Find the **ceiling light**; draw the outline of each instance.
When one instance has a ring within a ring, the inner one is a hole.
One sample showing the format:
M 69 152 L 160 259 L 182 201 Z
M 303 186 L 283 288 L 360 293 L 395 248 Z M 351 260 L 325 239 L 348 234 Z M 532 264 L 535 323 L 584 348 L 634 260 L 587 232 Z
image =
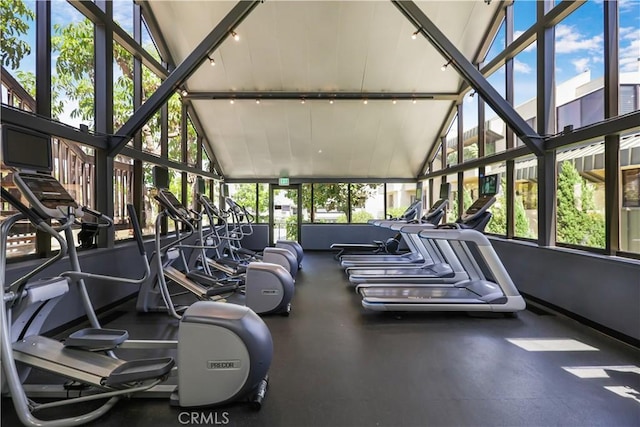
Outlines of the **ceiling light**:
M 419 29 L 417 30 L 416 31 L 412 33 L 411 38 L 412 40 L 416 40 L 417 39 L 417 35 L 418 35 L 420 31 Z
M 303 97 L 301 100 L 301 104 L 305 104 L 305 100 Z
M 321 154 L 322 152 L 321 148 L 320 150 L 319 148 L 318 153 Z
M 188 93 L 186 89 L 183 89 L 181 92 L 182 96 L 185 97 L 189 94 Z
M 255 102 L 257 103 L 255 104 L 260 104 L 260 100 L 258 99 L 257 98 Z
M 365 105 L 368 104 L 368 100 L 366 99 L 364 99 L 363 102 Z
M 449 61 L 441 66 L 441 70 L 444 71 L 446 70 L 448 66 L 452 63 L 452 60 L 449 60 Z
M 414 98 L 412 101 L 413 104 L 416 104 L 417 100 Z
M 210 57 L 208 57 L 209 61 L 211 66 L 215 66 L 216 64 L 214 58 Z
M 467 98 L 467 102 L 471 103 L 472 102 L 474 97 L 476 93 L 475 91 L 471 91 L 468 96 Z
M 231 99 L 230 102 L 230 104 L 234 104 L 235 100 L 234 102 L 234 99 Z
M 332 99 L 328 102 L 331 104 L 335 103 L 334 102 L 334 100 Z
M 231 31 L 231 35 L 235 41 L 239 41 L 240 40 L 240 36 L 234 31 Z
M 392 101 L 392 105 L 393 103 L 395 105 L 397 102 L 397 100 L 393 99 Z

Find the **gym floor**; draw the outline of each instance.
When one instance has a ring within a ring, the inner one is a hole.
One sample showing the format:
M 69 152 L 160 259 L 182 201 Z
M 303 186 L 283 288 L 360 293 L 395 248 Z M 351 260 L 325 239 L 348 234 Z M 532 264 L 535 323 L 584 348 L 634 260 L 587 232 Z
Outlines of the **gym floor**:
M 275 351 L 270 374 L 270 387 L 262 411 L 256 412 L 242 404 L 217 408 L 180 409 L 158 399 L 135 399 L 120 401 L 112 411 L 93 424 L 100 426 L 170 426 L 195 425 L 270 426 L 640 426 L 640 351 L 567 318 L 531 306 L 516 318 L 470 316 L 463 313 L 380 313 L 366 312 L 338 264 L 329 253 L 306 254 L 297 282 L 291 317 L 274 316 L 264 318 L 273 335 Z M 129 301 L 104 317 L 104 327 L 128 329 L 132 338 L 172 339 L 177 335 L 177 322 L 162 314 L 135 314 L 135 301 Z M 10 398 L 2 400 L 2 426 L 19 426 Z M 69 408 L 48 413 L 69 415 Z

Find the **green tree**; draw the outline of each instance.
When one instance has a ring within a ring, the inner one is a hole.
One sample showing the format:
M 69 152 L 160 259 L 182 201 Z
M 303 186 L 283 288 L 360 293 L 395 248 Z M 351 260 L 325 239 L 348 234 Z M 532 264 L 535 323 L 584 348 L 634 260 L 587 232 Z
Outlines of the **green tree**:
M 329 211 L 339 211 L 343 213 L 346 220 L 348 214 L 349 184 L 341 183 L 333 183 L 331 184 L 313 184 L 313 200 L 314 204 L 312 207 L 315 213 L 317 207 L 321 207 Z M 376 192 L 378 187 L 383 184 L 351 184 L 351 203 L 353 208 L 363 208 L 368 198 Z M 302 191 L 303 206 L 311 206 L 311 192 Z M 294 199 L 296 195 L 295 191 L 287 191 L 287 197 Z
M 496 197 L 496 201 L 489 210 L 493 215 L 485 230 L 486 232 L 496 234 L 505 235 L 507 230 L 506 195 L 505 191 L 501 191 Z M 522 197 L 516 196 L 514 200 L 515 232 L 516 236 L 528 238 L 533 237 L 529 228 L 529 224 L 523 202 Z M 501 188 L 506 189 L 506 181 L 504 177 L 501 180 Z
M 22 0 L 0 0 L 0 33 L 2 36 L 0 40 L 1 60 L 2 65 L 14 69 L 19 68 L 22 59 L 31 53 L 31 47 L 27 41 L 20 38 L 26 35 L 29 29 L 28 21 L 33 21 L 35 18 L 35 12 L 29 9 Z
M 457 192 L 454 192 L 451 201 L 450 209 L 448 209 L 447 216 L 447 222 L 452 223 L 456 221 L 460 216 L 458 209 L 457 196 Z M 463 190 L 463 211 L 466 211 L 467 208 L 470 207 L 473 202 L 470 190 L 465 187 Z
M 605 226 L 603 216 L 595 211 L 595 207 L 593 186 L 583 179 L 571 162 L 564 161 L 558 176 L 557 205 L 557 241 L 566 243 L 599 247 L 605 247 Z

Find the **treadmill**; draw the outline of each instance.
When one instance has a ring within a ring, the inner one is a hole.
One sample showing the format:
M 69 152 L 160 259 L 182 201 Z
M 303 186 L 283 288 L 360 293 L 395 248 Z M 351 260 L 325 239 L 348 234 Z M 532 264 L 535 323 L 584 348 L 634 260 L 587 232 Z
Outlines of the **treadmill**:
M 377 311 L 485 311 L 515 313 L 524 309 L 526 305 L 488 239 L 480 232 L 458 224 L 453 228 L 425 229 L 418 232 L 419 238 L 441 242 L 446 242 L 454 253 L 448 255 L 447 260 L 461 263 L 469 278 L 449 283 L 441 278 L 439 284 L 436 279 L 427 284 L 409 283 L 361 283 L 355 289 L 362 297 L 362 304 L 365 309 Z M 485 193 L 497 193 L 498 175 L 483 177 L 490 183 L 481 186 Z M 491 214 L 477 206 L 472 206 L 477 213 L 481 213 L 478 220 L 487 225 Z
M 354 255 L 346 255 L 341 257 L 341 267 L 348 269 L 354 267 L 364 267 L 368 268 L 377 267 L 389 267 L 395 265 L 402 265 L 415 266 L 417 264 L 431 263 L 428 255 L 421 247 L 422 245 L 417 241 L 410 238 L 405 234 L 401 233 L 402 237 L 410 249 L 410 252 L 402 255 L 378 254 Z M 420 224 L 427 224 L 432 227 L 438 225 L 445 213 L 448 202 L 450 188 L 450 184 L 442 183 L 440 190 L 440 198 L 432 205 L 430 209 L 420 220 Z M 383 221 L 375 220 L 374 224 L 381 227 L 387 227 L 397 231 L 401 231 L 402 227 L 408 223 L 405 221 Z
M 407 226 L 402 228 L 401 232 L 411 235 L 413 239 L 418 238 L 418 242 L 423 245 L 429 254 L 431 262 L 426 262 L 420 266 L 399 266 L 371 268 L 367 267 L 352 267 L 347 269 L 351 284 L 372 283 L 434 283 L 440 278 L 448 282 L 454 283 L 468 276 L 452 251 L 450 244 L 444 240 L 437 240 L 421 239 L 416 235 L 423 229 L 429 227 Z M 498 185 L 487 185 L 486 181 L 497 182 L 497 175 L 481 177 L 480 187 L 482 191 L 479 198 L 468 208 L 460 219 L 453 226 L 464 229 L 472 229 L 482 233 L 492 216 L 488 209 L 495 203 L 498 190 Z M 442 227 L 452 227 L 446 224 Z

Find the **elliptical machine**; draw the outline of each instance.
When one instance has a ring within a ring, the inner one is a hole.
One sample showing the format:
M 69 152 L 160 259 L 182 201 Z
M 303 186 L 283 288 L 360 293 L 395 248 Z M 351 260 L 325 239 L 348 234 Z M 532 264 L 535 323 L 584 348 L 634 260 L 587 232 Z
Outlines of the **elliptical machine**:
M 78 425 L 95 420 L 114 407 L 120 398 L 139 395 L 148 392 L 169 397 L 172 404 L 184 407 L 208 406 L 249 399 L 259 410 L 267 389 L 267 374 L 273 356 L 273 345 L 269 329 L 250 308 L 213 302 L 197 302 L 188 308 L 179 323 L 179 341 L 129 341 L 127 332 L 101 328 L 85 285 L 84 279 L 135 284 L 147 279 L 149 270 L 140 228 L 132 206 L 128 207 L 139 252 L 145 268 L 144 277 L 136 280 L 82 272 L 73 240 L 72 225 L 86 213 L 98 218 L 101 226 L 111 227 L 112 221 L 101 213 L 78 205 L 60 183 L 50 175 L 52 163 L 51 148 L 48 136 L 13 128 L 9 137 L 3 125 L 3 157 L 6 166 L 19 168 L 14 174 L 14 182 L 31 205 L 31 210 L 2 187 L 2 197 L 19 211 L 4 221 L 0 227 L 0 296 L 3 302 L 0 308 L 0 351 L 3 374 L 3 392 L 9 391 L 20 422 L 28 426 Z M 51 235 L 60 244 L 60 252 L 9 285 L 6 281 L 6 250 L 9 231 L 18 221 L 26 218 L 38 229 Z M 74 285 L 92 327 L 74 333 L 63 343 L 40 335 L 52 310 Z M 55 420 L 40 420 L 33 413 L 39 410 L 90 401 L 108 399 L 101 406 L 84 414 Z M 40 369 L 74 381 L 73 389 L 49 385 L 30 387 L 23 384 L 31 369 Z M 124 360 L 117 357 L 118 348 L 137 349 L 177 349 L 178 360 L 168 357 L 149 359 Z M 30 280 L 48 266 L 64 258 L 68 254 L 72 270 L 50 279 Z M 37 403 L 27 397 L 32 390 L 40 396 L 64 399 L 46 403 Z M 79 386 L 83 396 L 69 398 Z M 168 383 L 169 378 L 178 375 L 177 385 Z M 58 228 L 47 224 L 49 220 L 58 222 Z

